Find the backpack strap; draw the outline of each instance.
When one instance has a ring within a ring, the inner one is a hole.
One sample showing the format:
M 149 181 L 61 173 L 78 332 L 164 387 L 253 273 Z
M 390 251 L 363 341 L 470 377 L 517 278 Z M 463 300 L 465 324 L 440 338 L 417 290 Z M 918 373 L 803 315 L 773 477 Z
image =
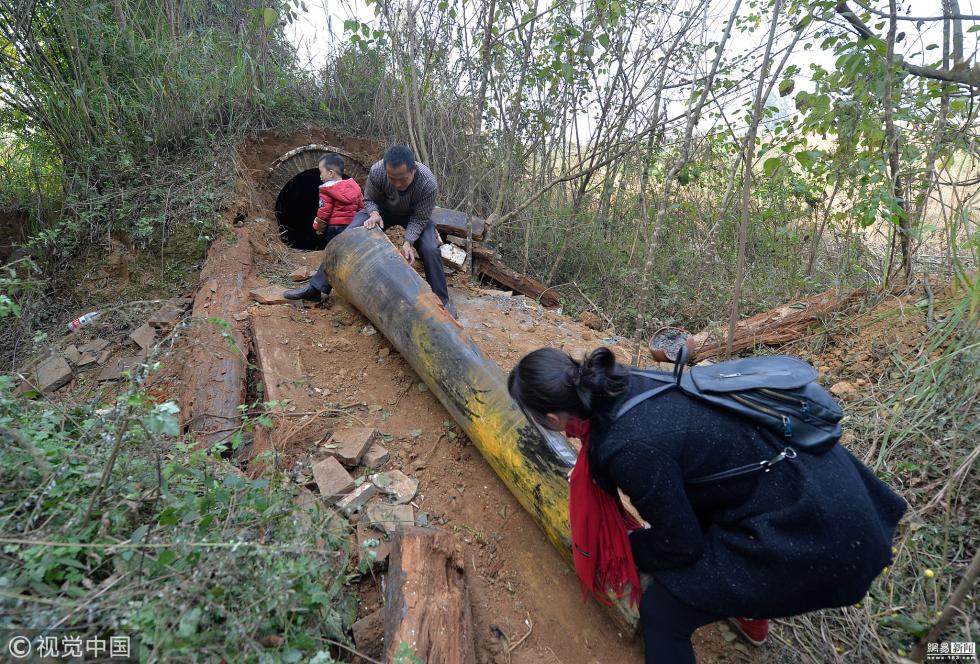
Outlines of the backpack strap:
M 666 383 L 668 383 L 645 391 L 629 399 L 614 416 L 614 420 L 618 419 L 640 403 L 672 388 L 680 386 L 682 376 L 688 357 L 687 346 L 682 346 L 679 350 L 672 372 L 673 383 L 668 382 L 668 378 L 659 373 L 632 369 L 630 373 Z
M 673 370 L 673 374 L 676 384 L 680 385 L 683 372 L 688 360 L 688 351 L 685 343 L 678 351 Z
M 798 455 L 796 451 L 790 447 L 785 447 L 780 453 L 771 459 L 759 462 L 752 463 L 716 473 L 691 479 L 684 480 L 684 484 L 693 485 L 710 483 L 729 479 L 746 475 L 760 471 L 768 473 L 773 465 L 786 459 L 796 459 Z
M 663 384 L 640 393 L 626 401 L 612 419 L 618 419 L 639 404 L 672 388 L 679 387 L 688 356 L 687 348 L 683 347 L 679 350 L 670 379 L 661 373 L 638 370 L 631 370 L 632 374 L 642 376 L 663 383 Z M 685 480 L 684 484 L 695 485 L 713 483 L 760 472 L 768 473 L 772 466 L 786 459 L 796 459 L 798 455 L 795 449 L 786 446 L 780 453 L 770 459 L 752 463 L 708 475 Z
M 667 383 L 640 393 L 629 399 L 614 416 L 614 420 L 618 419 L 640 403 L 661 393 L 676 387 L 675 383 Z M 646 375 L 639 372 L 633 372 L 642 375 Z

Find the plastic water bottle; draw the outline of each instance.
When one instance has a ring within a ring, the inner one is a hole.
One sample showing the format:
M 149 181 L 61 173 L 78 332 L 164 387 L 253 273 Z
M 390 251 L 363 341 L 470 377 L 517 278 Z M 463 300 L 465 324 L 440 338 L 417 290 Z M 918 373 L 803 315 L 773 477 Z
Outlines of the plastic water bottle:
M 73 332 L 81 327 L 89 324 L 95 320 L 101 313 L 97 311 L 93 311 L 85 314 L 67 324 L 68 331 Z

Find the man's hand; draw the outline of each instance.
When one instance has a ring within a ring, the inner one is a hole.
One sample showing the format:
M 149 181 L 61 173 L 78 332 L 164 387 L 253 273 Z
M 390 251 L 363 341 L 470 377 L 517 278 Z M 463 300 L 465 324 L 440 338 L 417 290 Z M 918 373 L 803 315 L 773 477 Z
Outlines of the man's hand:
M 318 235 L 322 235 L 326 229 L 321 227 L 318 218 L 313 219 L 313 228 Z
M 368 229 L 372 229 L 376 226 L 384 230 L 384 224 L 380 214 L 376 211 L 372 211 L 367 219 L 364 223 L 363 226 Z
M 414 249 L 410 243 L 406 241 L 403 243 L 402 250 L 403 255 L 409 265 L 413 265 L 416 258 L 416 255 Z

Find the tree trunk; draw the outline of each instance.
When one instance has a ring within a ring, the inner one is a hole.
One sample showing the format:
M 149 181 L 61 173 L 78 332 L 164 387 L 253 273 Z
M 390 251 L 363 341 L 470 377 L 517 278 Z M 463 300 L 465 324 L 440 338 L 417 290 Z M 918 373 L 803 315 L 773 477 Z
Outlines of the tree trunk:
M 907 284 L 911 280 L 912 260 L 911 243 L 912 237 L 910 220 L 905 200 L 902 181 L 900 175 L 900 145 L 894 122 L 893 93 L 894 67 L 894 51 L 897 23 L 897 13 L 896 0 L 889 0 L 889 27 L 887 35 L 887 45 L 885 69 L 883 101 L 886 139 L 888 156 L 889 171 L 893 196 L 898 207 L 898 232 L 902 257 L 902 265 L 905 271 Z M 886 283 L 890 275 L 886 274 Z
M 686 128 L 679 155 L 668 171 L 665 177 L 664 187 L 653 226 L 651 239 L 646 248 L 644 265 L 641 272 L 639 285 L 636 324 L 636 341 L 633 359 L 633 365 L 638 364 L 640 356 L 640 341 L 644 330 L 647 302 L 653 298 L 653 289 L 649 284 L 649 279 L 657 253 L 660 232 L 670 204 L 673 180 L 688 161 L 694 128 L 698 122 L 710 88 L 713 84 L 727 43 L 742 0 L 736 0 L 728 20 L 721 40 L 716 49 L 716 53 L 702 90 L 692 98 L 686 112 Z M 704 9 L 706 5 L 701 5 L 696 12 L 689 14 L 692 18 Z M 663 91 L 663 79 L 661 79 L 658 96 Z M 671 52 L 678 46 L 676 42 L 671 46 Z M 666 61 L 663 72 L 667 71 Z
M 750 212 L 749 208 L 752 179 L 752 169 L 755 156 L 755 143 L 764 101 L 763 93 L 769 70 L 769 61 L 779 20 L 779 15 L 782 5 L 782 0 L 775 0 L 770 31 L 761 67 L 751 121 L 745 140 L 743 152 L 744 158 L 741 198 L 741 220 L 739 229 L 738 252 L 736 278 L 733 292 L 726 354 L 730 357 L 732 350 L 731 345 L 739 315 L 739 304 L 744 278 L 746 255 L 746 247 L 750 223 Z M 779 71 L 775 73 L 778 78 Z

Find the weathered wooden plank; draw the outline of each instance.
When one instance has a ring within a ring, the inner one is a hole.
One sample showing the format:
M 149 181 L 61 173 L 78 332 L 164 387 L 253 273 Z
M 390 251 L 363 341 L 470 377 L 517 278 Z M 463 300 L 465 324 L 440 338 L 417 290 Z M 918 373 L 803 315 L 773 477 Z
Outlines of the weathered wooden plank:
M 244 323 L 235 320 L 235 314 L 244 309 L 245 279 L 252 263 L 252 252 L 247 229 L 234 229 L 234 239 L 219 239 L 212 244 L 201 276 L 201 284 L 195 295 L 192 313 L 194 321 L 193 348 L 182 372 L 184 388 L 180 401 L 181 422 L 187 432 L 197 436 L 197 448 L 205 448 L 229 437 L 228 429 L 240 418 L 239 406 L 245 400 L 247 347 Z M 227 323 L 227 328 L 208 322 L 209 318 L 217 318 Z
M 410 527 L 399 532 L 392 545 L 387 575 L 384 641 L 388 661 L 395 661 L 395 653 L 406 648 L 414 655 L 428 664 L 475 664 L 474 636 L 462 552 L 449 533 L 437 529 Z
M 305 397 L 305 374 L 297 348 L 283 342 L 276 313 L 261 309 L 250 316 L 252 335 L 257 364 L 261 372 L 264 389 L 264 401 L 269 402 L 275 401 L 281 404 L 267 412 L 274 422 L 271 428 L 257 426 L 254 432 L 254 442 L 251 450 L 249 471 L 252 476 L 260 475 L 267 465 L 261 457 L 264 453 L 281 451 L 290 430 L 301 431 L 310 416 L 286 419 L 277 415 L 285 408 L 284 401 L 295 402 Z M 308 435 L 319 435 L 317 431 L 310 431 Z
M 455 210 L 438 207 L 434 207 L 431 218 L 435 222 L 439 232 L 465 237 L 467 232 L 467 217 L 466 213 Z M 472 217 L 473 231 L 473 239 L 478 240 L 482 240 L 485 232 L 485 220 L 478 217 Z
M 776 346 L 802 337 L 825 317 L 866 296 L 866 289 L 856 289 L 840 293 L 828 291 L 793 302 L 739 321 L 736 325 L 732 348 L 733 354 L 755 346 Z M 698 360 L 715 358 L 725 353 L 728 333 L 727 324 L 706 328 L 692 337 L 693 359 Z
M 478 265 L 478 271 L 509 289 L 519 292 L 535 300 L 539 299 L 544 306 L 552 307 L 561 304 L 557 293 L 532 277 L 517 272 L 497 260 L 481 260 Z

